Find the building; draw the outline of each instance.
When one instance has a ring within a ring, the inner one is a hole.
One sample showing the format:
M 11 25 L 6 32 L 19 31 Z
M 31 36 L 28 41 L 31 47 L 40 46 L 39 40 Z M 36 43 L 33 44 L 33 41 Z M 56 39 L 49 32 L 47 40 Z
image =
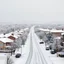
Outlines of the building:
M 15 35 L 13 32 L 12 34 L 7 37 L 12 40 L 16 40 L 18 37 L 18 35 Z
M 64 32 L 63 30 L 59 30 L 53 29 L 49 31 L 51 32 L 49 33 L 51 33 L 53 37 L 60 37 L 62 35 L 60 34 Z
M 0 50 L 5 50 L 6 48 L 10 48 L 12 44 L 13 41 L 14 43 L 14 41 L 8 38 L 0 38 Z

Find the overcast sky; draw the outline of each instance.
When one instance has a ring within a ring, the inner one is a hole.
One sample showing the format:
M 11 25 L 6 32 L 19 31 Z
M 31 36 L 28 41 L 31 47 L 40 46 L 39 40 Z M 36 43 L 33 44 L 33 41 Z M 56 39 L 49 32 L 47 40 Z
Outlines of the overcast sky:
M 63 25 L 64 21 L 64 0 L 0 0 L 0 22 L 10 22 L 14 23 L 12 22 L 16 23 L 14 22 L 18 23 L 22 22 L 20 23 L 29 23 L 27 24 L 34 23 L 41 23 L 39 24 L 44 23 L 42 24 L 47 23 L 62 23 Z

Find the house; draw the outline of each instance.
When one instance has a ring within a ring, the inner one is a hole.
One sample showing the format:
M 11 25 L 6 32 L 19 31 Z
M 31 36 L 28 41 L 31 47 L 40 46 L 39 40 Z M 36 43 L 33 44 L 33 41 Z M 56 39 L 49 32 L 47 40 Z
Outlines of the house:
M 55 37 L 61 36 L 61 32 L 62 34 L 64 31 L 63 30 L 51 29 L 53 30 L 45 29 L 40 29 L 42 28 L 38 29 L 41 30 L 41 31 L 50 33 Z
M 51 32 L 50 33 L 54 36 L 52 37 L 60 37 L 62 35 L 60 34 L 64 32 L 63 30 L 59 30 L 53 29 L 49 31 Z
M 15 32 L 11 32 L 7 34 L 0 34 L 0 52 L 7 52 L 5 53 L 9 52 L 14 51 L 17 46 L 18 45 L 16 44 L 21 45 L 22 41 L 20 37 L 21 36 L 19 31 L 13 31 Z M 22 34 L 22 33 L 21 32 L 21 34 Z M 18 44 L 18 42 L 19 42 L 19 43 Z
M 55 41 L 60 42 L 61 41 L 60 37 L 61 39 L 61 35 L 64 31 L 62 30 L 61 30 L 54 29 L 50 30 L 51 35 L 52 34 L 53 41 L 55 44 Z M 57 41 L 58 40 L 60 41 Z
M 15 31 L 14 34 L 19 37 L 23 34 L 19 31 Z
M 3 33 L 5 34 L 0 34 L 0 38 L 5 38 L 11 35 L 13 32 L 11 32 L 7 34 Z
M 22 29 L 18 32 L 22 34 L 24 31 L 24 29 Z
M 10 35 L 8 35 L 8 38 L 14 40 L 18 38 L 18 35 L 16 35 L 13 33 Z
M 13 36 L 9 36 L 8 38 L 12 40 L 13 40 L 17 39 Z
M 54 42 L 58 45 L 60 45 L 61 41 L 61 37 L 56 37 L 55 39 L 54 37 Z
M 0 50 L 5 50 L 8 46 L 8 48 L 12 46 L 11 45 L 13 41 L 14 40 L 12 40 L 8 38 L 0 38 Z

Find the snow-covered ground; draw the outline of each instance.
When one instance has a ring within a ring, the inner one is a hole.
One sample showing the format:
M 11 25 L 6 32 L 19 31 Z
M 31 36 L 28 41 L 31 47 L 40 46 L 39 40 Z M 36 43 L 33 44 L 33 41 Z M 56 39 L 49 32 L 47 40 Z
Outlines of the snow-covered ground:
M 51 54 L 49 49 L 49 51 L 46 51 L 45 48 L 45 44 L 41 44 L 43 45 L 40 45 L 41 50 L 44 50 L 42 51 L 46 57 L 47 59 L 47 56 L 52 63 L 53 64 L 64 64 L 64 58 L 58 57 L 57 58 L 57 54 Z
M 40 44 L 40 39 L 38 37 L 33 30 L 33 42 L 36 43 L 32 46 L 36 47 L 38 52 L 37 53 L 35 48 L 36 56 L 36 58 L 34 59 L 38 59 L 38 60 L 36 64 L 52 64 L 52 63 L 46 55 L 45 56 L 43 52 L 42 51 L 44 50 L 41 50 L 40 46 L 39 42 Z M 39 56 L 41 57 L 38 57 Z M 37 60 L 35 60 L 35 61 L 36 61 Z M 32 64 L 33 64 L 33 63 L 32 62 Z
M 45 61 L 47 64 L 64 64 L 64 58 L 61 58 L 61 57 L 57 57 L 57 54 L 51 54 L 49 49 L 49 51 L 45 50 L 45 44 L 39 44 L 40 40 L 37 35 L 33 32 L 34 44 L 36 42 L 38 43 L 39 47 L 41 49 L 41 52 L 43 55 L 42 55 L 43 59 L 45 59 Z M 37 56 L 38 55 L 38 52 L 40 52 L 40 51 L 37 52 L 35 56 Z M 37 60 L 37 57 L 35 57 L 35 59 L 34 59 L 35 61 Z M 38 62 L 36 64 L 39 64 L 39 59 Z M 34 46 L 36 46 L 35 44 Z M 34 64 L 32 63 L 32 64 Z M 35 52 L 34 53 L 35 53 Z M 35 59 L 36 59 L 36 60 Z M 41 64 L 41 63 L 40 64 Z
M 45 58 L 48 63 L 51 62 L 51 64 L 64 64 L 64 58 L 58 57 L 57 56 L 57 52 L 56 54 L 52 54 L 51 55 L 50 50 L 45 50 L 45 44 L 41 44 L 39 45 Z M 37 40 L 40 41 L 38 37 L 37 36 Z
M 50 51 L 46 51 L 45 48 L 45 44 L 39 44 L 40 40 L 37 36 L 34 31 L 34 27 L 32 27 L 29 34 L 25 45 L 24 46 L 23 48 L 22 46 L 22 54 L 21 52 L 22 56 L 19 58 L 15 58 L 15 55 L 12 56 L 11 58 L 12 58 L 14 63 L 12 64 L 64 64 L 64 58 L 57 57 L 56 54 L 52 55 L 51 53 L 50 55 Z
M 0 53 L 0 64 L 7 64 L 7 58 L 9 54 L 10 53 Z
M 20 52 L 18 51 L 15 52 L 15 55 L 13 55 L 9 58 L 13 60 L 13 64 L 22 64 L 20 63 L 25 64 L 29 55 L 30 47 L 30 33 L 32 32 L 30 32 L 27 38 L 25 45 L 20 48 L 22 48 Z M 15 58 L 15 56 L 18 52 L 21 53 L 21 57 L 19 58 Z

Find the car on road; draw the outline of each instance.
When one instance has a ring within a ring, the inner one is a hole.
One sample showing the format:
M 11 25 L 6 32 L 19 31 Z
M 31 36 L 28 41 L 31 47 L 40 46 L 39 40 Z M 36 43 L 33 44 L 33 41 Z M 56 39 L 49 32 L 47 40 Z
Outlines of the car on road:
M 47 45 L 45 46 L 46 50 L 49 50 L 50 49 L 49 45 Z
M 41 38 L 40 43 L 41 44 L 45 43 L 44 42 Z
M 22 48 L 18 48 L 20 49 L 16 49 L 15 53 L 15 57 L 18 58 L 20 58 L 22 53 Z
M 57 56 L 62 57 L 64 57 L 64 48 L 62 51 L 57 53 Z
M 15 55 L 16 58 L 20 58 L 21 56 L 21 54 L 19 53 Z
M 56 52 L 57 51 L 53 49 L 49 52 L 51 52 L 51 54 L 55 54 Z

